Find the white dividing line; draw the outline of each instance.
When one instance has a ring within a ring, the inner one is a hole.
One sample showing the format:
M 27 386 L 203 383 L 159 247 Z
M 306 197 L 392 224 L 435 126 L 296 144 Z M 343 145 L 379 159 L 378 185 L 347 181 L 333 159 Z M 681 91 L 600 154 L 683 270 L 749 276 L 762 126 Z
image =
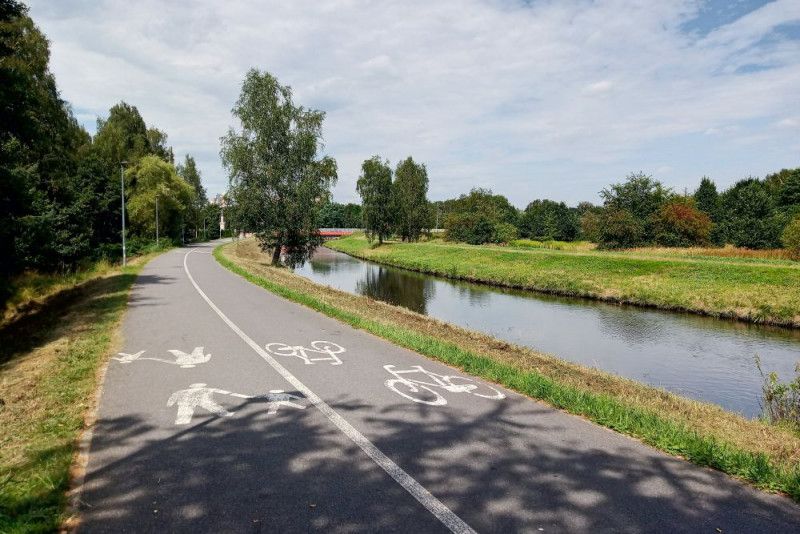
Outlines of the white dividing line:
M 263 359 L 325 415 L 336 427 L 358 446 L 377 464 L 417 500 L 443 524 L 454 533 L 476 534 L 473 529 L 381 451 L 376 446 L 284 367 L 226 316 L 201 289 L 192 276 L 188 268 L 187 260 L 192 251 L 188 251 L 184 257 L 184 269 L 190 281 L 199 294 L 225 323 Z

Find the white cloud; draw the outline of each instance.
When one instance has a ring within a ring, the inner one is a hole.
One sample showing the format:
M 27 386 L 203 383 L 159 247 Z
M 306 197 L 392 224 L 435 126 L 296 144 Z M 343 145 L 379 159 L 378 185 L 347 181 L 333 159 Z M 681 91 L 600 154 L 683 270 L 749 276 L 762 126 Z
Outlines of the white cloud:
M 800 19 L 797 0 L 774 2 L 700 38 L 681 31 L 681 25 L 697 11 L 696 2 L 574 1 L 532 3 L 468 1 L 346 2 L 318 1 L 268 3 L 258 1 L 171 3 L 158 1 L 50 2 L 32 1 L 32 16 L 52 41 L 52 67 L 63 94 L 83 119 L 105 114 L 110 106 L 122 99 L 138 106 L 146 121 L 167 131 L 179 158 L 188 151 L 197 157 L 211 193 L 223 190 L 227 181 L 218 159 L 218 140 L 232 122 L 230 112 L 245 72 L 252 66 L 269 71 L 294 88 L 298 102 L 327 111 L 325 131 L 327 150 L 339 161 L 340 181 L 335 191 L 339 200 L 355 199 L 354 185 L 363 159 L 377 153 L 396 161 L 408 155 L 427 163 L 434 198 L 456 195 L 476 185 L 490 186 L 520 206 L 539 195 L 571 201 L 593 198 L 603 185 L 641 167 L 643 161 L 672 168 L 670 175 L 698 176 L 708 174 L 722 182 L 800 163 L 794 142 L 771 126 L 786 118 L 786 109 L 800 109 L 800 43 L 785 39 L 758 45 L 779 24 Z M 690 143 L 699 134 L 709 145 L 705 151 L 675 152 L 673 145 Z M 746 70 L 748 65 L 767 65 L 771 68 Z M 748 167 L 739 169 L 746 154 Z
M 604 80 L 595 82 L 588 85 L 584 90 L 585 93 L 592 94 L 608 92 L 613 86 L 613 83 L 609 80 Z

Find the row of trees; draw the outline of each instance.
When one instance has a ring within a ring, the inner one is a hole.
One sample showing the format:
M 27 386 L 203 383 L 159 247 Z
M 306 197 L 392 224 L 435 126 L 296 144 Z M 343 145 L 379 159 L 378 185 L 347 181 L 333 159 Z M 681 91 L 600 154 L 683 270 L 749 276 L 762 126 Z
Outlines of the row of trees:
M 359 204 L 351 203 L 344 204 L 333 202 L 329 202 L 321 207 L 319 214 L 319 224 L 320 228 L 361 228 L 363 223 L 361 207 Z
M 397 234 L 405 241 L 416 241 L 425 232 L 431 228 L 433 221 L 433 212 L 427 199 L 428 177 L 425 165 L 415 162 L 411 156 L 398 163 L 393 173 L 388 160 L 384 160 L 377 155 L 365 161 L 362 165 L 362 172 L 357 182 L 357 189 L 362 199 L 363 226 L 369 239 L 377 239 L 380 244 L 392 234 Z
M 641 174 L 632 174 L 624 182 L 612 185 L 601 192 L 604 202 L 602 207 L 590 207 L 581 218 L 582 233 L 585 237 L 607 248 L 633 247 L 654 244 L 664 246 L 700 246 L 729 244 L 755 249 L 778 248 L 783 245 L 793 248 L 790 236 L 793 228 L 800 223 L 800 168 L 778 172 L 761 179 L 751 177 L 739 181 L 720 194 L 713 181 L 704 177 L 694 194 L 676 194 L 651 177 Z
M 183 164 L 175 167 L 172 149 L 167 145 L 167 134 L 154 127 L 148 127 L 135 107 L 122 102 L 112 107 L 107 118 L 98 120 L 96 133 L 93 137 L 77 122 L 68 104 L 60 98 L 55 80 L 48 67 L 49 51 L 47 39 L 36 27 L 22 4 L 7 0 L 0 3 L 0 204 L 0 298 L 5 299 L 10 291 L 10 281 L 15 274 L 27 269 L 53 271 L 73 269 L 82 262 L 105 257 L 116 259 L 121 256 L 121 197 L 120 174 L 121 162 L 127 162 L 124 176 L 127 191 L 131 242 L 133 249 L 155 236 L 155 203 L 158 198 L 160 234 L 178 240 L 186 227 L 193 235 L 209 215 L 206 198 L 194 160 L 187 156 Z
M 518 237 L 540 240 L 571 241 L 581 239 L 593 241 L 605 248 L 623 248 L 649 245 L 672 246 L 701 246 L 730 244 L 750 248 L 799 248 L 793 237 L 800 231 L 800 169 L 791 169 L 768 175 L 765 179 L 749 178 L 742 180 L 720 193 L 712 181 L 704 177 L 694 194 L 678 194 L 651 177 L 640 173 L 631 174 L 623 181 L 601 190 L 602 206 L 584 202 L 574 208 L 563 203 L 545 199 L 534 200 L 522 211 L 518 210 L 503 196 L 484 189 L 475 189 L 457 198 L 432 203 L 437 219 L 443 221 L 446 239 L 476 244 L 487 243 L 506 243 Z

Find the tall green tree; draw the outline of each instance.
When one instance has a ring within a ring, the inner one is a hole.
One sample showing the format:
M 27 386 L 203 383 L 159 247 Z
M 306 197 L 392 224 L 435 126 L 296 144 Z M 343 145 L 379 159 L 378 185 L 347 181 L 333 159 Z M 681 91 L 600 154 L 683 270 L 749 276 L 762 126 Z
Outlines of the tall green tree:
M 417 241 L 423 232 L 431 228 L 432 219 L 431 210 L 427 199 L 428 177 L 425 165 L 414 162 L 411 156 L 397 164 L 393 186 L 393 202 L 397 232 L 404 241 Z
M 155 127 L 151 127 L 147 129 L 146 135 L 148 140 L 149 153 L 156 155 L 168 163 L 174 164 L 174 154 L 172 148 L 167 143 L 168 135 L 164 132 Z
M 344 205 L 344 210 L 342 225 L 343 228 L 363 228 L 363 217 L 361 205 L 354 203 L 348 203 Z
M 107 161 L 110 166 L 118 168 L 120 162 L 125 161 L 130 165 L 135 165 L 139 159 L 149 154 L 154 154 L 158 155 L 159 149 L 153 150 L 147 127 L 137 108 L 124 102 L 120 102 L 112 107 L 107 118 L 98 118 L 96 132 L 93 142 L 98 154 Z
M 709 236 L 709 240 L 714 244 L 719 245 L 723 245 L 725 240 L 724 227 L 722 224 L 723 213 L 720 194 L 718 192 L 716 185 L 710 178 L 703 176 L 699 185 L 693 196 L 697 209 L 707 214 L 712 222 Z
M 799 169 L 788 169 L 784 168 L 777 172 L 766 175 L 763 181 L 768 191 L 776 198 L 780 195 L 780 191 L 788 178 Z
M 305 108 L 294 104 L 290 87 L 281 85 L 271 74 L 253 69 L 247 73 L 233 113 L 242 126 L 240 130 L 230 129 L 221 140 L 221 156 L 230 178 L 232 199 L 247 227 L 254 230 L 263 251 L 272 250 L 272 264 L 281 264 L 281 250 L 286 251 L 286 261 L 290 266 L 304 261 L 322 241 L 318 231 L 318 211 L 330 195 L 330 188 L 337 180 L 336 163 L 332 158 L 322 155 L 322 127 L 324 112 Z
M 600 194 L 606 207 L 626 210 L 641 220 L 645 220 L 659 209 L 663 203 L 672 196 L 671 190 L 650 176 L 640 172 L 629 174 L 624 182 L 614 184 L 602 190 Z
M 526 207 L 520 219 L 520 234 L 524 237 L 540 240 L 552 240 L 571 241 L 577 239 L 580 229 L 577 212 L 570 209 L 565 203 L 545 199 L 543 200 L 535 200 Z
M 782 231 L 788 220 L 788 216 L 780 213 L 776 210 L 776 200 L 767 184 L 756 178 L 751 177 L 739 181 L 721 195 L 721 202 L 723 213 L 722 226 L 725 240 L 737 246 L 758 249 L 780 247 L 781 243 L 780 239 Z
M 59 96 L 55 80 L 49 69 L 49 50 L 47 40 L 28 15 L 27 8 L 18 2 L 6 0 L 0 3 L 0 297 L 6 296 L 10 287 L 8 281 L 11 275 L 23 268 L 54 269 L 71 267 L 90 249 L 80 207 L 77 203 L 74 177 L 79 160 L 79 154 L 91 139 L 74 118 L 68 105 Z
M 362 172 L 358 179 L 356 188 L 362 199 L 362 214 L 365 233 L 370 241 L 377 239 L 380 245 L 391 234 L 394 221 L 392 194 L 392 173 L 388 160 L 384 161 L 376 155 L 362 163 Z
M 362 227 L 362 219 L 361 206 L 353 203 L 344 204 L 333 202 L 328 202 L 321 207 L 319 215 L 319 224 L 320 228 L 358 228 Z
M 194 188 L 178 175 L 174 166 L 155 155 L 149 155 L 140 159 L 134 167 L 129 168 L 125 174 L 128 192 L 128 210 L 130 223 L 133 231 L 153 239 L 156 234 L 156 204 L 158 204 L 158 234 L 163 237 L 180 238 L 181 222 L 186 212 L 192 204 L 195 194 Z
M 637 226 L 640 231 L 637 245 L 652 241 L 654 237 L 654 216 L 663 204 L 673 196 L 672 191 L 650 176 L 640 172 L 629 174 L 624 182 L 613 184 L 599 192 L 604 201 L 604 207 L 611 210 L 627 212 L 639 222 Z M 627 217 L 617 213 L 612 219 L 620 228 Z M 629 240 L 620 240 L 615 238 L 615 242 L 629 242 Z
M 444 218 L 445 238 L 452 241 L 459 241 L 474 244 L 480 244 L 490 242 L 504 242 L 517 237 L 518 210 L 503 195 L 495 195 L 490 189 L 473 188 L 469 193 L 443 202 L 437 208 L 443 208 Z
M 718 222 L 720 215 L 720 197 L 716 185 L 710 178 L 703 176 L 699 185 L 693 196 L 696 203 L 696 207 L 707 214 L 713 222 Z
M 778 202 L 781 207 L 800 206 L 800 168 L 799 168 L 781 172 L 787 172 L 785 178 L 778 191 Z
M 177 172 L 192 188 L 194 192 L 193 201 L 187 211 L 186 216 L 185 223 L 194 239 L 199 236 L 199 231 L 202 225 L 203 212 L 208 203 L 207 192 L 202 184 L 202 180 L 200 172 L 193 157 L 187 154 L 184 159 L 184 163 L 177 166 Z

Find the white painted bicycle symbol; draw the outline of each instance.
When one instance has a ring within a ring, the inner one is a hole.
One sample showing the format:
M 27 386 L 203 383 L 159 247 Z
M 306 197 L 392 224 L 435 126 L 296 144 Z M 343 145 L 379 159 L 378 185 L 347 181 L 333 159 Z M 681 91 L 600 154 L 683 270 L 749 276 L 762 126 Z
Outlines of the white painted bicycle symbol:
M 337 344 L 327 341 L 313 341 L 310 348 L 299 346 L 292 346 L 281 343 L 271 343 L 266 345 L 265 349 L 276 355 L 301 358 L 308 366 L 316 362 L 328 361 L 333 365 L 341 365 L 342 361 L 336 356 L 346 351 L 346 349 Z
M 386 381 L 385 385 L 394 392 L 414 402 L 436 406 L 446 405 L 448 400 L 435 388 L 439 388 L 452 393 L 468 393 L 483 398 L 499 400 L 504 399 L 505 395 L 500 391 L 486 384 L 474 382 L 472 379 L 458 376 L 449 376 L 436 374 L 426 370 L 421 366 L 414 366 L 407 370 L 396 370 L 395 365 L 385 365 L 384 369 L 395 377 Z M 416 378 L 406 378 L 410 374 L 415 374 Z

